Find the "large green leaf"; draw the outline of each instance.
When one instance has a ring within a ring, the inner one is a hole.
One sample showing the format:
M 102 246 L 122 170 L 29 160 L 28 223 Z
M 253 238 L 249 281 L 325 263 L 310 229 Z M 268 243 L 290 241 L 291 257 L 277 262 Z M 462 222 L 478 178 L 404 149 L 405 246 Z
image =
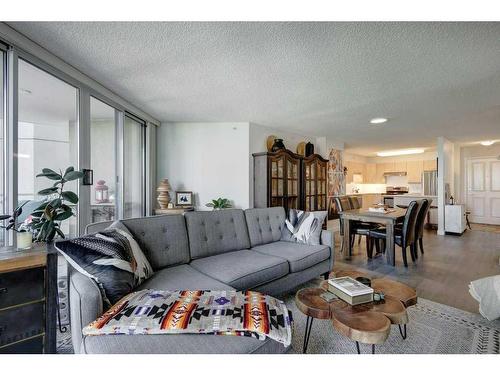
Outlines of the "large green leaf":
M 79 179 L 83 177 L 83 172 L 79 171 L 71 171 L 67 173 L 66 173 L 64 177 L 64 178 L 66 181 L 70 181 Z
M 54 217 L 55 222 L 56 221 L 62 221 L 67 219 L 74 215 L 73 214 L 71 211 L 63 211 L 59 213 Z
M 72 166 L 71 166 L 66 169 L 63 177 L 64 177 L 70 172 L 74 171 L 74 167 Z
M 38 192 L 39 195 L 50 195 L 56 193 L 58 190 L 59 189 L 55 187 L 51 187 L 49 188 L 43 189 Z
M 0 215 L 0 221 L 2 221 L 10 218 L 12 216 L 8 215 Z
M 70 191 L 64 191 L 62 194 L 62 196 L 63 198 L 71 203 L 75 204 L 78 203 L 78 196 L 74 193 Z
M 49 202 L 49 205 L 55 209 L 59 208 L 62 204 L 62 199 L 58 198 L 56 198 Z

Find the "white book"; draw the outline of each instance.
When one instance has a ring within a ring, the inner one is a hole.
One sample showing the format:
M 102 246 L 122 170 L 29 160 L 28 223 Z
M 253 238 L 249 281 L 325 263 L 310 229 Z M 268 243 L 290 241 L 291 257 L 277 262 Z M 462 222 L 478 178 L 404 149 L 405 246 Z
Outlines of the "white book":
M 350 277 L 339 277 L 341 278 L 329 279 L 328 282 L 329 284 L 350 296 L 356 296 L 369 294 L 374 292 L 373 289 Z

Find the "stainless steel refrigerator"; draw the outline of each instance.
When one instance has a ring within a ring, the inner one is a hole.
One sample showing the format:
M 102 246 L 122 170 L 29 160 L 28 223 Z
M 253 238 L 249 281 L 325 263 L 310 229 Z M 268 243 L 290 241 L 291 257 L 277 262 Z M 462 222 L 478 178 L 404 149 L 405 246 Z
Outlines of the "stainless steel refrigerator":
M 429 196 L 437 196 L 437 171 L 424 171 L 423 173 L 422 184 L 422 190 L 424 195 Z

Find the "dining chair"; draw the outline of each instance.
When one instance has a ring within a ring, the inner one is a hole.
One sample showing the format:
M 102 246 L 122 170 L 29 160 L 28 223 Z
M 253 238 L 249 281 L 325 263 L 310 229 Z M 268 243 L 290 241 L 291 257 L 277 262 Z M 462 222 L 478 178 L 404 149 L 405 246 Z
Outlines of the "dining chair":
M 347 210 L 350 210 L 351 208 L 350 202 L 348 197 L 346 196 L 341 196 L 339 197 L 335 197 L 335 202 L 337 207 L 337 211 L 340 213 Z M 340 234 L 342 238 L 344 235 L 344 225 L 343 220 L 341 215 L 339 220 L 340 226 Z M 344 250 L 344 242 L 342 239 L 341 243 L 341 247 L 340 252 L 342 253 Z
M 416 260 L 412 248 L 414 248 L 415 226 L 418 212 L 420 204 L 416 200 L 409 203 L 402 225 L 394 228 L 394 240 L 396 244 L 402 248 L 403 261 L 405 267 L 408 267 L 406 248 L 410 247 L 410 252 L 413 263 Z M 368 235 L 370 240 L 370 249 L 373 249 L 373 242 L 375 241 L 382 240 L 382 245 L 385 249 L 385 242 L 387 237 L 386 228 L 377 228 L 369 231 Z
M 428 212 L 430 208 L 430 201 L 427 199 L 423 199 L 420 204 L 417 216 L 415 228 L 414 249 L 414 255 L 418 260 L 418 249 L 420 246 L 420 252 L 424 255 L 423 241 L 423 237 L 425 222 Z

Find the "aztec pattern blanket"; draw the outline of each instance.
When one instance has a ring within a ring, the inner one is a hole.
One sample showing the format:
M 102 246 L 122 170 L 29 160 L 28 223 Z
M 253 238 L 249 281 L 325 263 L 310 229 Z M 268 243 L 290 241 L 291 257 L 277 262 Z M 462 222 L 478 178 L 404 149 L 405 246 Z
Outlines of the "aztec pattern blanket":
M 285 304 L 276 298 L 256 292 L 248 291 L 172 291 L 142 290 L 127 295 L 113 306 L 99 318 L 82 329 L 84 335 L 97 335 L 120 334 L 132 335 L 141 334 L 173 334 L 186 333 L 247 336 L 263 340 L 267 337 L 288 346 L 291 344 L 291 338 L 292 318 Z

